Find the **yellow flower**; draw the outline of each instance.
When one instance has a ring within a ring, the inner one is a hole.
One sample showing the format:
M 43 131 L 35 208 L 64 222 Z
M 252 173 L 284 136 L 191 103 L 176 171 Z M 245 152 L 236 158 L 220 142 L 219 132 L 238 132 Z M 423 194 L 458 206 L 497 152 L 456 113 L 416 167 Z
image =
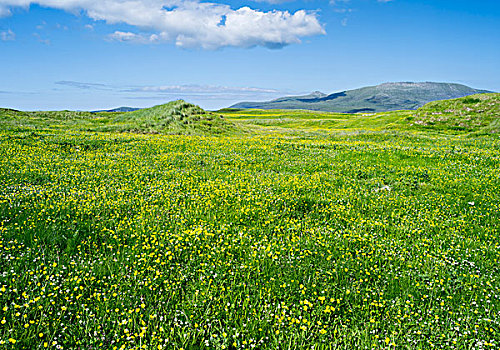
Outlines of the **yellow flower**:
M 16 342 L 16 340 L 12 338 L 9 338 L 9 342 L 13 344 L 17 343 Z

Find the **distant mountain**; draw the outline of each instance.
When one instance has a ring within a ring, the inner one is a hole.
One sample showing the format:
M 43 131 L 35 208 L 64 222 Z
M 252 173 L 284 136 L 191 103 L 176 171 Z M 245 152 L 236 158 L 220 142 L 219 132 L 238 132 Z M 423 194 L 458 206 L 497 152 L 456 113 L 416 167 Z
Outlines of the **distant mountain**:
M 118 108 L 107 110 L 103 110 L 93 111 L 92 113 L 110 112 L 132 112 L 140 109 L 141 108 L 125 107 L 118 107 Z
M 398 110 L 409 110 L 416 109 L 429 102 L 440 100 L 457 98 L 480 93 L 489 93 L 490 91 L 474 89 L 460 84 L 425 82 L 421 83 L 407 82 L 389 83 L 352 90 L 344 91 L 327 95 L 321 92 L 317 91 L 305 96 L 294 96 L 284 97 L 265 102 L 242 102 L 231 106 L 231 108 L 248 109 L 300 109 L 347 113 L 367 112 L 371 113 Z

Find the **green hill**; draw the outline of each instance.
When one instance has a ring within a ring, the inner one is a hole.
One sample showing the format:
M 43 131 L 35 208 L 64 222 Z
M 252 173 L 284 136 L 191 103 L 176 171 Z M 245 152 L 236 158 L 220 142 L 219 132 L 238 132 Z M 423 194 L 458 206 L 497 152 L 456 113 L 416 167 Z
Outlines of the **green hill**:
M 442 130 L 453 130 L 480 133 L 500 133 L 500 93 L 493 93 L 491 94 L 480 94 L 456 99 L 431 102 L 416 111 L 414 115 L 408 118 L 412 125 L 427 129 Z
M 373 113 L 398 110 L 414 110 L 429 102 L 439 100 L 457 98 L 480 93 L 486 93 L 490 91 L 475 89 L 459 84 L 424 82 L 424 83 L 402 82 L 398 83 L 389 83 L 352 90 L 335 93 L 327 95 L 317 91 L 309 95 L 285 97 L 266 102 L 242 102 L 231 106 L 231 108 L 248 109 L 299 109 L 346 113 Z
M 197 134 L 201 135 L 222 134 L 235 131 L 235 125 L 225 119 L 221 115 L 206 111 L 199 107 L 181 100 L 136 111 L 119 113 L 101 112 L 51 111 L 38 111 L 26 112 L 7 109 L 0 109 L 0 129 L 23 131 L 64 130 L 70 129 L 84 131 L 129 132 L 144 133 L 179 134 Z
M 188 103 L 182 100 L 178 100 L 169 103 L 135 111 L 123 113 L 117 116 L 114 125 L 110 126 L 110 130 L 122 131 L 154 133 L 205 134 L 219 134 L 234 130 L 234 125 L 226 120 L 220 115 L 210 112 L 204 110 L 198 106 Z

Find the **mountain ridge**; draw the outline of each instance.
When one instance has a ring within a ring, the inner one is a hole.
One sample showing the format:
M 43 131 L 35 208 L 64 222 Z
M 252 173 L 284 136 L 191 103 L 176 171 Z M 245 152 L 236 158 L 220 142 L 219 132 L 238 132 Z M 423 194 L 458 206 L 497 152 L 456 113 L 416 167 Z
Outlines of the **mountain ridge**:
M 264 102 L 241 102 L 231 106 L 230 108 L 249 109 L 300 109 L 333 112 L 347 113 L 370 112 L 374 113 L 398 110 L 415 110 L 427 103 L 439 100 L 458 98 L 480 93 L 490 93 L 491 91 L 475 89 L 461 84 L 451 83 L 421 82 L 393 82 L 370 86 L 327 94 L 317 91 L 307 95 L 297 96 L 287 96 Z
M 133 107 L 121 106 L 123 107 L 119 107 L 107 110 L 101 110 L 91 111 L 91 113 L 102 113 L 106 112 L 111 113 L 115 113 L 132 112 L 138 110 L 142 108 L 137 108 Z

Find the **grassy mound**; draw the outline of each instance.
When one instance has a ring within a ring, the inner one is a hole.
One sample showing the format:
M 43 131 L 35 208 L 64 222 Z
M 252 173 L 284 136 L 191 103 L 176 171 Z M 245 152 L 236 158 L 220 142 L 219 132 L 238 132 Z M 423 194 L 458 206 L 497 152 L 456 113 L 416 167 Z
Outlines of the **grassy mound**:
M 220 115 L 206 111 L 198 106 L 186 102 L 182 100 L 178 100 L 169 103 L 135 111 L 121 114 L 115 118 L 115 124 L 109 128 L 115 131 L 124 131 L 150 133 L 185 134 L 222 134 L 234 130 L 234 125 L 226 120 Z
M 221 115 L 206 111 L 198 106 L 188 103 L 182 100 L 178 100 L 169 103 L 131 112 L 98 112 L 94 113 L 73 111 L 41 111 L 25 112 L 8 109 L 0 109 L 0 130 L 23 131 L 27 132 L 40 131 L 69 130 L 99 132 L 125 132 L 171 134 L 210 135 L 217 135 L 231 133 L 237 130 L 235 125 L 225 119 Z
M 490 94 L 481 94 L 455 99 L 431 102 L 419 109 L 413 116 L 408 118 L 413 126 L 429 129 L 444 131 L 463 131 L 478 134 L 500 133 L 500 93 L 492 93 Z

